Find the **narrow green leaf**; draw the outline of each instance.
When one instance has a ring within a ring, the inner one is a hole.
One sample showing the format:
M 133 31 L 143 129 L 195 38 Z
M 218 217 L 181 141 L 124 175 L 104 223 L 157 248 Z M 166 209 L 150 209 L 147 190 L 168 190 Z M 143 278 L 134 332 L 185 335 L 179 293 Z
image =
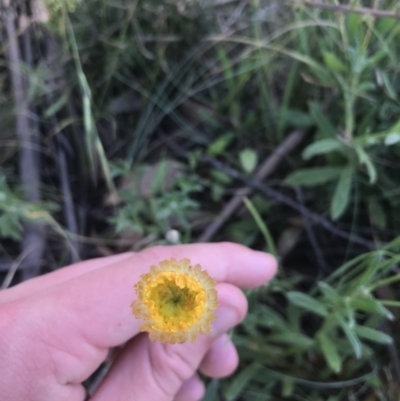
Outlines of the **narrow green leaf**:
M 260 366 L 259 364 L 254 362 L 245 368 L 235 377 L 234 377 L 232 381 L 224 392 L 225 393 L 225 397 L 227 401 L 232 401 L 236 399 L 240 394 L 243 390 L 247 384 L 253 377 L 257 372 Z
M 334 180 L 339 177 L 343 169 L 336 167 L 320 167 L 318 168 L 307 168 L 298 170 L 291 174 L 286 178 L 285 183 L 292 186 L 312 186 L 322 184 Z
M 333 341 L 329 338 L 327 334 L 323 332 L 321 332 L 317 335 L 317 339 L 321 347 L 322 352 L 326 361 L 328 365 L 335 373 L 340 373 L 342 366 L 342 361 L 337 349 Z
M 370 219 L 372 223 L 373 224 L 377 227 L 381 229 L 383 229 L 387 227 L 387 223 L 386 216 L 384 209 L 381 203 L 377 197 L 375 196 L 371 196 L 368 200 L 368 210 Z
M 311 116 L 317 126 L 322 134 L 324 134 L 328 137 L 331 137 L 336 138 L 337 136 L 337 131 L 330 121 L 326 118 L 323 112 L 318 103 L 312 102 L 311 102 L 309 107 Z
M 314 341 L 310 338 L 300 333 L 288 332 L 282 332 L 280 333 L 271 335 L 267 337 L 267 341 L 278 343 L 282 343 L 287 344 L 294 345 L 301 348 L 310 348 L 314 345 Z
M 53 116 L 55 114 L 65 105 L 68 98 L 68 93 L 66 93 L 61 96 L 44 111 L 44 118 L 49 118 Z
M 318 315 L 325 317 L 329 314 L 325 306 L 320 302 L 308 295 L 300 292 L 292 291 L 287 293 L 287 297 L 289 301 L 297 306 L 313 312 Z
M 216 379 L 212 379 L 208 385 L 207 386 L 205 394 L 201 401 L 217 401 L 217 394 L 219 386 L 220 380 Z
M 363 326 L 355 326 L 355 331 L 359 337 L 364 338 L 371 341 L 382 344 L 389 344 L 393 343 L 393 338 L 388 335 L 382 332 L 372 328 Z
M 351 190 L 352 182 L 354 171 L 352 167 L 347 167 L 343 169 L 337 184 L 331 203 L 331 216 L 332 220 L 337 220 L 343 214 L 347 207 L 350 199 Z
M 358 360 L 361 357 L 362 353 L 362 345 L 360 341 L 353 328 L 345 321 L 341 315 L 337 314 L 336 316 L 341 327 L 352 347 L 355 355 Z
M 313 125 L 313 122 L 308 113 L 306 113 L 293 109 L 286 109 L 285 113 L 283 114 L 284 126 L 288 126 L 298 128 L 305 128 L 309 127 Z
M 322 294 L 328 299 L 332 302 L 334 303 L 339 300 L 340 297 L 338 292 L 337 292 L 335 288 L 334 288 L 330 285 L 322 281 L 317 284 Z
M 346 20 L 347 30 L 348 34 L 352 41 L 352 42 L 356 43 L 360 41 L 365 37 L 365 33 L 363 27 L 362 18 L 363 17 L 359 15 L 354 13 L 350 13 L 346 15 Z
M 354 147 L 358 156 L 360 165 L 365 165 L 370 179 L 370 183 L 372 184 L 376 182 L 377 178 L 377 172 L 375 167 L 370 157 L 363 148 L 363 147 L 355 143 Z
M 398 24 L 398 20 L 397 20 L 394 18 L 382 18 L 377 20 L 377 27 L 379 31 L 383 34 L 385 34 L 389 32 L 392 28 Z
M 332 52 L 324 51 L 322 55 L 323 55 L 323 59 L 325 64 L 331 71 L 338 72 L 346 72 L 347 68 L 345 64 L 333 53 Z
M 350 300 L 350 306 L 358 310 L 365 311 L 365 312 L 374 313 L 384 317 L 387 319 L 392 320 L 394 317 L 392 313 L 388 309 L 384 307 L 380 301 L 375 299 L 371 296 L 365 295 L 359 295 L 358 297 Z
M 382 71 L 380 71 L 380 72 L 384 86 L 389 97 L 396 101 L 398 100 L 397 97 L 397 90 L 394 88 L 392 83 L 391 80 L 386 72 Z
M 393 307 L 400 308 L 400 301 L 384 300 L 381 301 L 382 305 L 387 306 Z
M 262 218 L 253 204 L 246 196 L 243 200 L 247 209 L 248 209 L 256 223 L 259 229 L 263 235 L 267 246 L 268 252 L 276 256 L 278 255 L 277 252 L 272 236 L 268 228 Z
M 293 380 L 287 379 L 289 378 L 284 378 L 282 381 L 282 396 L 286 398 L 291 396 L 293 394 L 294 388 L 295 387 L 294 384 Z
M 311 158 L 316 155 L 329 153 L 335 151 L 339 151 L 344 149 L 344 146 L 339 140 L 331 138 L 327 138 L 314 142 L 305 148 L 302 154 L 303 160 L 307 160 Z
M 230 143 L 234 137 L 233 133 L 228 133 L 221 136 L 209 145 L 208 149 L 207 150 L 207 154 L 211 156 L 217 156 L 221 154 L 226 148 Z
M 259 319 L 257 316 L 257 322 L 259 325 L 271 328 L 284 330 L 288 330 L 286 321 L 283 317 L 278 314 L 275 310 L 271 308 L 266 305 L 259 304 L 257 307 L 259 312 Z

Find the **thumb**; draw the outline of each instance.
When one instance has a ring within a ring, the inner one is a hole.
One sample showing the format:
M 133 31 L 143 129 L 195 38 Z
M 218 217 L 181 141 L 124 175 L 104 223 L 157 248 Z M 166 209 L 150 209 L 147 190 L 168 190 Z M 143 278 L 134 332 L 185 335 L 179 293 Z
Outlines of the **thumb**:
M 203 358 L 212 345 L 215 339 L 236 325 L 244 318 L 247 308 L 246 296 L 236 287 L 226 283 L 217 285 L 218 299 L 220 306 L 216 313 L 217 317 L 213 324 L 212 333 L 207 335 L 201 335 L 196 342 L 180 344 L 164 344 L 157 341 L 151 342 L 147 334 L 142 334 L 136 337 L 127 344 L 119 356 L 101 385 L 91 399 L 94 401 L 123 400 L 133 399 L 137 401 L 157 400 L 162 401 L 172 401 L 179 390 L 186 381 L 193 377 Z

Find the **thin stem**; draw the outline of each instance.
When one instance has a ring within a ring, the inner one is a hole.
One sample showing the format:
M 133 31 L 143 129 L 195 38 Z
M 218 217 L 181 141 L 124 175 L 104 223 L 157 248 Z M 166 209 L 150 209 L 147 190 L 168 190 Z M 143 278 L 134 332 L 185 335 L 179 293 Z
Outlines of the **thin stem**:
M 346 5 L 325 3 L 317 1 L 305 0 L 285 0 L 285 1 L 300 5 L 305 5 L 318 8 L 328 9 L 339 12 L 348 13 L 355 13 L 365 15 L 371 15 L 377 17 L 384 17 L 389 18 L 400 19 L 400 14 L 399 12 L 362 7 L 354 7 Z
M 398 274 L 396 275 L 379 281 L 373 285 L 369 287 L 370 292 L 371 291 L 375 290 L 375 289 L 386 285 L 391 284 L 395 282 L 400 281 L 400 274 Z

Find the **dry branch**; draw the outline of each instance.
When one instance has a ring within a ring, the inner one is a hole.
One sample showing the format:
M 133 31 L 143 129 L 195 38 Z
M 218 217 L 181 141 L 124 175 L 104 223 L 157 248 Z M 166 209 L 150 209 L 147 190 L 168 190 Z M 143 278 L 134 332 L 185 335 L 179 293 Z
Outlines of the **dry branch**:
M 268 157 L 255 174 L 255 179 L 261 181 L 271 174 L 276 168 L 285 156 L 298 146 L 298 144 L 302 141 L 306 134 L 306 131 L 302 130 L 298 130 L 289 135 L 280 146 L 278 146 L 272 154 Z M 211 239 L 222 226 L 242 204 L 243 198 L 249 196 L 255 189 L 247 186 L 238 189 L 232 198 L 221 211 L 217 217 L 213 221 L 203 232 L 198 238 L 197 242 L 209 242 Z

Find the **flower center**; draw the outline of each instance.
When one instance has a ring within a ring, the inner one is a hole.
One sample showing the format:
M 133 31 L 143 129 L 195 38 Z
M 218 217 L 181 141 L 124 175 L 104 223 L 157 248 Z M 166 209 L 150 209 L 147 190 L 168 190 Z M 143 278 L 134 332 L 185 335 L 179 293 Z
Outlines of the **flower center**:
M 185 330 L 199 320 L 204 311 L 206 300 L 206 293 L 202 285 L 194 279 L 184 274 L 173 272 L 162 272 L 153 280 L 146 292 L 146 303 L 151 313 L 152 318 L 158 326 L 162 326 L 166 330 Z

